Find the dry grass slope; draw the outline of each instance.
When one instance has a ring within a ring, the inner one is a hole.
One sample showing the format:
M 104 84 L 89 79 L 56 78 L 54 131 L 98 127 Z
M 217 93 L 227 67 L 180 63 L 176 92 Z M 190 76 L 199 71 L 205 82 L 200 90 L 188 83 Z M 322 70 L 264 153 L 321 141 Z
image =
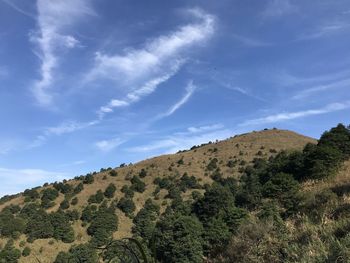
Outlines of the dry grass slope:
M 94 183 L 89 185 L 84 185 L 84 190 L 76 196 L 79 201 L 77 205 L 70 207 L 81 211 L 87 204 L 89 196 L 96 193 L 100 188 L 103 192 L 110 183 L 117 185 L 116 197 L 118 200 L 125 195 L 120 190 L 125 185 L 130 185 L 130 179 L 133 175 L 137 175 L 144 168 L 147 172 L 147 176 L 142 179 L 146 184 L 146 190 L 142 193 L 135 193 L 133 200 L 136 206 L 135 214 L 143 206 L 145 201 L 149 198 L 154 198 L 152 194 L 156 187 L 153 183 L 154 178 L 172 175 L 181 177 L 185 172 L 190 176 L 195 176 L 202 185 L 213 182 L 207 170 L 207 166 L 211 159 L 218 158 L 218 166 L 225 176 L 240 176 L 240 169 L 252 161 L 255 157 L 268 157 L 275 154 L 281 150 L 297 150 L 301 149 L 308 143 L 316 143 L 315 139 L 309 138 L 290 131 L 273 129 L 250 133 L 237 136 L 221 141 L 212 143 L 186 151 L 175 154 L 165 155 L 145 160 L 135 164 L 115 169 L 119 172 L 117 177 L 112 177 L 106 172 L 98 173 L 95 177 Z M 36 257 L 42 262 L 53 262 L 58 252 L 68 250 L 71 244 L 64 244 L 63 242 L 54 240 L 37 240 L 27 245 L 32 249 L 32 253 L 29 257 L 23 258 L 19 261 L 25 263 L 38 262 Z M 121 211 L 117 210 L 119 221 L 118 231 L 114 233 L 115 238 L 127 237 L 131 235 L 132 220 L 126 216 Z M 76 239 L 75 243 L 84 243 L 90 239 L 85 230 L 81 225 L 81 221 L 74 224 Z M 155 201 L 164 209 L 169 201 L 163 197 L 166 195 L 167 190 L 161 190 L 159 199 Z M 16 204 L 23 206 L 24 202 L 24 198 L 20 196 L 0 206 L 0 210 L 10 204 Z M 55 201 L 56 205 L 48 211 L 54 211 L 58 209 L 59 204 L 65 197 L 61 194 Z M 235 167 L 228 167 L 227 164 L 230 160 L 236 163 Z M 68 183 L 75 186 L 81 181 L 71 180 Z M 16 243 L 17 248 L 21 240 L 25 240 L 23 235 Z M 0 240 L 0 244 L 4 244 L 7 240 Z M 191 193 L 186 192 L 185 198 Z

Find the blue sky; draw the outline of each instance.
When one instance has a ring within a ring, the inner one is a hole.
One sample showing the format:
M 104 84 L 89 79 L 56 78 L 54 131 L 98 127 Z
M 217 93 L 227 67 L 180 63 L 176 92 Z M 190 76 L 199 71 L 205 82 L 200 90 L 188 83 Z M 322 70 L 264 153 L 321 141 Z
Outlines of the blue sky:
M 317 138 L 323 131 L 340 122 L 349 123 L 350 101 L 350 2 L 343 0 L 325 0 L 311 1 L 293 0 L 201 1 L 67 0 L 54 1 L 42 0 L 0 0 L 0 180 L 0 195 L 13 193 L 47 182 L 68 178 L 106 167 L 132 162 L 163 153 L 170 153 L 212 140 L 226 138 L 238 133 L 275 127 L 292 130 Z

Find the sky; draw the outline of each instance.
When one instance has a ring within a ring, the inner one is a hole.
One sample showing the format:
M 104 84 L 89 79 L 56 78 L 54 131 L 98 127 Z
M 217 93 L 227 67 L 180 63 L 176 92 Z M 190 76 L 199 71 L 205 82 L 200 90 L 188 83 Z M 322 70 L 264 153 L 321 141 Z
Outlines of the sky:
M 229 0 L 211 1 L 207 0 L 149 1 L 121 0 L 0 0 L 0 195 L 11 194 L 45 183 L 72 177 L 123 163 L 135 162 L 157 155 L 176 152 L 205 142 L 224 139 L 236 134 L 273 127 L 292 130 L 317 139 L 326 130 L 338 123 L 350 124 L 350 4 L 348 0 L 322 0 L 314 1 L 292 0 Z

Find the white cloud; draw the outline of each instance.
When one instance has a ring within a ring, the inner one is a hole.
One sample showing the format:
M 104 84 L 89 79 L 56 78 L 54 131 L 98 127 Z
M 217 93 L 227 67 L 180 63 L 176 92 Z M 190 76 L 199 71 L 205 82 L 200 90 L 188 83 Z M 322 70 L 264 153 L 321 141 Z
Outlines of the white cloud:
M 125 141 L 119 138 L 113 138 L 115 139 L 106 140 L 102 140 L 95 143 L 95 146 L 100 150 L 106 152 L 110 151 L 116 148 L 120 145 L 125 142 Z
M 188 101 L 194 92 L 196 88 L 196 87 L 191 80 L 187 85 L 186 90 L 186 94 L 177 102 L 165 113 L 161 115 L 160 114 L 160 118 L 166 117 L 171 115 L 174 113 L 183 105 Z
M 269 0 L 269 1 L 265 9 L 262 14 L 264 18 L 271 17 L 269 18 L 279 17 L 284 15 L 293 13 L 297 11 L 297 8 L 293 5 L 291 4 L 290 0 Z
M 130 152 L 149 152 L 155 155 L 155 154 L 174 153 L 180 150 L 188 149 L 195 145 L 197 145 L 211 141 L 223 139 L 230 137 L 233 133 L 229 129 L 225 129 L 222 125 L 210 125 L 196 128 L 191 126 L 187 131 L 183 132 L 178 132 L 171 135 L 163 137 L 148 144 L 140 146 L 127 149 Z
M 130 49 L 123 55 L 109 55 L 101 52 L 97 52 L 95 58 L 95 65 L 93 69 L 87 76 L 87 81 L 92 81 L 100 78 L 112 80 L 128 84 L 137 80 L 153 79 L 167 68 L 173 63 L 172 59 L 177 58 L 180 52 L 193 45 L 204 41 L 213 34 L 214 28 L 214 17 L 197 9 L 191 9 L 189 12 L 200 21 L 199 22 L 182 26 L 178 30 L 166 35 L 154 39 L 145 44 L 143 48 L 138 50 Z
M 125 98 L 111 100 L 108 104 L 101 107 L 98 113 L 101 119 L 107 113 L 113 112 L 113 109 L 117 107 L 124 107 L 136 102 L 155 91 L 159 85 L 164 83 L 177 73 L 186 60 L 185 55 L 190 47 L 196 44 L 203 43 L 214 33 L 215 17 L 198 9 L 191 9 L 186 11 L 197 20 L 196 22 L 179 27 L 177 30 L 149 41 L 140 49 L 129 49 L 123 54 L 110 55 L 100 52 L 96 52 L 94 68 L 87 74 L 85 83 L 101 79 L 108 79 L 115 83 L 118 87 L 128 91 Z M 113 105 L 113 101 L 119 102 Z
M 40 79 L 35 82 L 32 90 L 38 102 L 42 105 L 49 105 L 52 101 L 52 93 L 51 87 L 54 82 L 54 71 L 57 67 L 59 62 L 59 55 L 63 48 L 67 49 L 75 47 L 80 42 L 72 36 L 65 33 L 70 26 L 79 19 L 87 15 L 92 15 L 94 13 L 88 4 L 89 1 L 79 0 L 65 0 L 57 1 L 37 0 L 37 5 L 38 15 L 37 19 L 38 27 L 38 31 L 32 34 L 31 37 L 32 42 L 36 43 L 38 47 L 38 55 L 41 61 L 40 74 Z
M 195 127 L 190 127 L 186 130 L 188 130 L 188 132 L 193 133 L 198 133 L 210 131 L 214 130 L 218 130 L 223 128 L 225 127 L 221 124 L 212 124 L 214 125 L 210 125 Z
M 93 121 L 87 122 L 81 123 L 83 122 L 70 121 L 66 121 L 56 126 L 48 127 L 43 130 L 42 134 L 37 136 L 35 140 L 26 148 L 30 148 L 29 149 L 38 147 L 44 144 L 50 136 L 60 136 L 64 134 L 72 133 L 76 131 L 84 129 L 95 125 L 99 123 L 99 120 L 95 120 Z
M 114 108 L 123 107 L 129 106 L 129 105 L 138 101 L 142 98 L 154 92 L 158 87 L 160 85 L 170 79 L 174 75 L 176 74 L 180 67 L 184 63 L 181 61 L 175 61 L 170 71 L 159 77 L 157 77 L 148 81 L 142 86 L 128 93 L 125 98 L 121 100 L 117 99 L 112 99 L 107 105 L 103 106 L 99 109 L 98 114 L 99 118 L 102 119 L 106 113 L 110 113 L 114 111 Z
M 0 166 L 0 178 L 1 182 L 0 189 L 0 195 L 10 194 L 14 194 L 24 190 L 26 188 L 33 187 L 41 185 L 46 182 L 61 181 L 59 180 L 67 179 L 70 175 L 66 173 L 49 171 L 44 170 L 40 169 L 15 169 L 1 168 Z
M 328 90 L 333 89 L 345 87 L 349 87 L 350 85 L 350 79 L 346 79 L 338 81 L 337 81 L 330 84 L 318 85 L 311 88 L 306 89 L 293 96 L 292 99 L 302 99 L 310 96 L 314 94 L 319 92 Z
M 260 118 L 248 120 L 240 124 L 239 126 L 256 125 L 264 124 L 273 123 L 289 120 L 306 117 L 310 116 L 317 115 L 325 114 L 337 111 L 348 109 L 350 108 L 350 101 L 345 101 L 347 102 L 341 102 L 329 104 L 326 106 L 322 108 L 306 110 L 305 111 L 291 112 L 280 113 Z

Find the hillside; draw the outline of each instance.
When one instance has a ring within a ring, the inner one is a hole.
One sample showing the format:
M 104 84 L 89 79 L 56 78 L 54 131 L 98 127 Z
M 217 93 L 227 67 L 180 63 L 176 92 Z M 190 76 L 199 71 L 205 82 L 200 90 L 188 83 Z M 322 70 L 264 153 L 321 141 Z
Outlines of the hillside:
M 3 197 L 0 206 L 0 210 L 10 207 L 23 211 L 23 207 L 36 203 L 44 207 L 47 213 L 52 213 L 59 210 L 64 210 L 67 215 L 71 210 L 78 214 L 71 222 L 74 233 L 74 238 L 68 241 L 61 237 L 35 238 L 28 240 L 28 234 L 16 234 L 13 246 L 21 250 L 27 246 L 31 251 L 29 256 L 20 258 L 18 262 L 54 262 L 59 251 L 68 251 L 72 245 L 90 242 L 96 236 L 87 233 L 93 221 L 82 221 L 81 216 L 88 206 L 103 206 L 116 207 L 114 211 L 118 219 L 117 231 L 112 230 L 114 240 L 133 236 L 132 228 L 139 211 L 144 207 L 147 199 L 152 199 L 153 203 L 159 206 L 158 214 L 162 214 L 168 206 L 172 206 L 178 195 L 181 195 L 184 200 L 199 200 L 204 193 L 210 190 L 209 186 L 215 181 L 229 185 L 233 182 L 224 178 L 235 178 L 239 185 L 246 184 L 247 167 L 253 165 L 259 174 L 258 160 L 267 160 L 273 156 L 284 150 L 291 152 L 302 150 L 307 143 L 316 144 L 317 140 L 289 131 L 273 129 L 254 132 L 233 137 L 226 140 L 192 147 L 191 150 L 182 151 L 176 154 L 164 155 L 146 160 L 132 165 L 122 165 L 116 169 L 109 168 L 70 180 L 60 184 L 48 185 L 10 197 Z M 315 180 L 302 181 L 302 193 L 313 193 L 342 185 L 348 180 L 350 165 L 347 161 L 336 178 L 321 181 Z M 43 197 L 47 189 L 57 189 L 58 195 L 45 202 Z M 136 208 L 130 208 L 130 204 L 120 206 L 120 201 L 124 199 L 132 200 Z M 10 238 L 3 237 L 0 241 L 4 246 Z M 112 189 L 110 194 L 105 194 L 108 187 Z M 111 183 L 116 188 L 110 187 Z

